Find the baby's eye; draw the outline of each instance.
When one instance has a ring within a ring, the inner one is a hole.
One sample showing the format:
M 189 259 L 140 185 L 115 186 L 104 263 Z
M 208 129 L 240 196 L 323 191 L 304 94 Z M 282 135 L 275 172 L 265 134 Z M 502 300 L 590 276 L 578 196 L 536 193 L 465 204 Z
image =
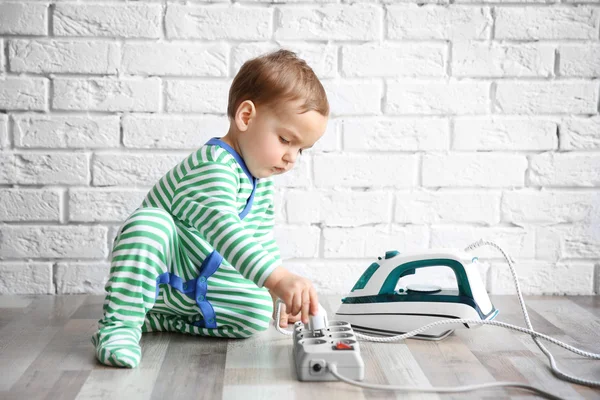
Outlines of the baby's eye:
M 290 142 L 284 138 L 280 136 L 279 138 L 282 143 L 284 144 L 288 144 Z

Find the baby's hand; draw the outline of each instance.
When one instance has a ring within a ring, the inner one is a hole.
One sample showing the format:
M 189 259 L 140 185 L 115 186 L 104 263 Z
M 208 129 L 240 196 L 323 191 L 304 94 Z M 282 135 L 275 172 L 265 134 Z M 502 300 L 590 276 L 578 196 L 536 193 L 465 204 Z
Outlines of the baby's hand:
M 282 328 L 286 328 L 289 324 L 293 324 L 301 320 L 301 313 L 299 313 L 295 315 L 289 315 L 286 311 L 282 309 L 280 316 L 279 326 Z M 276 311 L 274 313 L 274 317 L 272 318 L 276 319 L 275 318 Z
M 274 270 L 265 283 L 265 285 L 275 297 L 280 298 L 286 306 L 281 315 L 287 314 L 287 322 L 294 322 L 301 320 L 304 324 L 308 323 L 309 312 L 312 316 L 318 312 L 319 304 L 317 295 L 311 281 L 298 275 L 292 273 L 281 267 L 279 267 Z M 300 319 L 296 318 L 300 315 Z

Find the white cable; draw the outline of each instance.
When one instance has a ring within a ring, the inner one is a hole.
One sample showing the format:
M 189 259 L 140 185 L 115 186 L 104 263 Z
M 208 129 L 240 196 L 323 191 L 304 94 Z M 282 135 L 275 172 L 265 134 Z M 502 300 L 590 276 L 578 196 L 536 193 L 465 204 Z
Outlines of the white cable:
M 500 246 L 493 242 L 480 239 L 465 248 L 465 252 L 485 245 L 491 246 L 499 250 L 508 263 L 516 288 L 517 293 L 526 324 L 529 329 L 533 331 L 533 329 L 522 295 L 518 278 L 514 266 L 514 262 L 505 252 Z M 552 372 L 558 377 L 567 381 L 587 386 L 600 387 L 600 381 L 594 381 L 569 375 L 559 370 L 554 358 L 548 349 L 541 344 L 537 337 L 532 334 L 532 338 L 541 350 L 548 358 L 550 362 Z M 583 355 L 577 352 L 575 353 L 591 358 L 598 359 L 599 355 L 582 351 Z
M 276 329 L 279 333 L 290 336 L 293 335 L 293 331 L 282 329 L 279 325 L 281 311 L 281 307 L 284 303 L 280 300 L 282 299 L 277 299 L 276 306 L 275 304 L 275 309 L 276 313 L 274 323 Z
M 337 378 L 349 384 L 375 390 L 396 390 L 410 392 L 441 393 L 456 393 L 501 387 L 510 387 L 519 388 L 531 391 L 553 400 L 562 400 L 560 397 L 532 386 L 517 382 L 492 382 L 483 384 L 454 387 L 423 388 L 407 386 L 384 385 L 364 383 L 362 382 L 349 379 L 339 374 L 335 363 L 328 363 L 327 366 L 328 370 Z
M 568 375 L 559 370 L 551 353 L 540 343 L 539 339 L 544 339 L 579 355 L 594 359 L 600 359 L 600 354 L 583 351 L 551 337 L 534 331 L 523 298 L 513 261 L 500 246 L 492 242 L 481 239 L 466 247 L 465 252 L 484 245 L 489 245 L 500 251 L 508 263 L 515 285 L 521 308 L 528 329 L 498 321 L 459 319 L 450 319 L 437 321 L 401 335 L 386 337 L 379 337 L 363 335 L 355 332 L 355 336 L 360 339 L 377 342 L 389 342 L 402 340 L 414 336 L 435 326 L 462 324 L 498 326 L 524 333 L 530 334 L 535 343 L 549 359 L 553 373 L 561 379 L 587 386 L 600 387 L 600 382 L 589 380 Z M 451 393 L 469 391 L 502 386 L 517 387 L 533 391 L 552 399 L 560 398 L 529 385 L 512 382 L 498 382 L 476 385 L 457 387 L 427 388 L 393 386 L 369 384 L 349 379 L 338 374 L 335 364 L 329 364 L 328 368 L 335 377 L 347 383 L 371 389 L 386 390 L 418 391 L 423 392 L 442 392 Z M 279 325 L 282 301 L 278 299 L 276 306 L 275 326 L 277 331 L 285 335 L 293 335 L 292 331 L 281 329 Z
M 529 334 L 534 337 L 538 337 L 564 348 L 572 352 L 585 357 L 596 359 L 600 359 L 600 354 L 590 353 L 576 348 L 572 346 L 546 335 L 533 330 L 498 321 L 476 320 L 468 319 L 447 319 L 431 323 L 414 330 L 401 335 L 385 337 L 381 337 L 369 336 L 355 332 L 354 334 L 357 338 L 369 341 L 378 342 L 392 342 L 406 339 L 428 330 L 429 329 L 436 326 L 447 325 L 460 325 L 464 323 L 472 325 L 486 325 L 497 326 Z

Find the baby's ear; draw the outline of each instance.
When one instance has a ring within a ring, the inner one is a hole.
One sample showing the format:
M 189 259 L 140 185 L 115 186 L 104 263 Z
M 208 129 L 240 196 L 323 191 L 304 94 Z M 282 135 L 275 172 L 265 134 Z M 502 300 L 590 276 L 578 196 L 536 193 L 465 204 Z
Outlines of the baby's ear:
M 250 120 L 256 116 L 256 108 L 253 102 L 249 100 L 244 100 L 239 106 L 236 113 L 235 118 L 235 122 L 237 127 L 239 131 L 246 131 L 250 123 Z

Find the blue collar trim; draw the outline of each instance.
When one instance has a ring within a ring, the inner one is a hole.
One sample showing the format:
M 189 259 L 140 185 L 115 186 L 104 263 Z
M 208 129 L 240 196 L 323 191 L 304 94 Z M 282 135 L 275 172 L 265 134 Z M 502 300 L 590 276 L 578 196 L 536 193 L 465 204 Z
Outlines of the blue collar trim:
M 212 138 L 205 144 L 210 145 L 217 145 L 223 148 L 231 154 L 236 160 L 240 165 L 247 176 L 254 186 L 256 182 L 256 178 L 252 176 L 246 165 L 244 161 L 238 153 L 229 145 L 219 138 Z

